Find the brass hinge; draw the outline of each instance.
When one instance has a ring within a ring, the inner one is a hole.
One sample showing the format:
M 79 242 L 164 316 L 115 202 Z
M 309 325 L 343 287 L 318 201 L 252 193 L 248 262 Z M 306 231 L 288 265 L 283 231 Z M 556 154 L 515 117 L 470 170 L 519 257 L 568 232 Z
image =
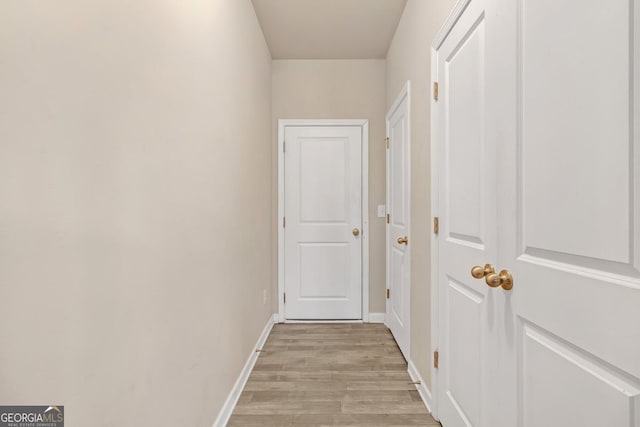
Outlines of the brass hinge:
M 286 141 L 283 141 L 283 152 L 286 152 Z
M 436 101 L 438 101 L 439 91 L 439 86 L 438 82 L 434 82 L 433 85 L 433 99 Z
M 283 217 L 283 228 L 287 227 L 286 226 L 286 217 Z
M 439 352 L 436 350 L 434 353 L 433 361 L 434 365 L 434 368 L 438 368 L 439 366 Z
M 434 217 L 433 222 L 433 230 L 436 235 L 439 233 L 439 219 L 438 217 Z
M 286 305 L 286 293 L 284 293 L 283 296 L 283 301 Z
M 386 146 L 387 150 L 389 147 L 390 141 L 388 137 L 386 139 L 385 137 Z
M 386 292 L 386 298 L 389 299 L 390 297 L 390 289 L 387 289 Z
M 390 214 L 386 214 L 386 223 L 389 224 L 390 222 Z

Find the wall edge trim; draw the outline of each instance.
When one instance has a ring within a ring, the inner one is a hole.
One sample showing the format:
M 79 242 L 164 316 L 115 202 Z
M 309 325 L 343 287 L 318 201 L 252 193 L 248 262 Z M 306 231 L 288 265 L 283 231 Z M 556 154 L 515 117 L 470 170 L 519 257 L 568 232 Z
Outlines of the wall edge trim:
M 384 323 L 385 321 L 385 314 L 384 312 L 376 313 L 378 312 L 374 313 L 369 313 L 369 318 L 368 323 Z
M 415 365 L 412 361 L 408 361 L 408 372 L 411 378 L 414 382 L 419 380 L 420 384 L 416 384 L 416 388 L 419 393 L 421 397 L 423 402 L 430 413 L 432 412 L 432 398 L 431 391 L 427 387 L 425 382 L 422 378 L 417 369 Z
M 262 348 L 273 327 L 277 320 L 277 313 L 269 316 L 266 324 L 254 347 L 229 394 L 225 402 L 220 410 L 216 419 L 213 424 L 213 427 L 225 427 L 229 420 L 251 373 L 260 353 L 255 350 Z

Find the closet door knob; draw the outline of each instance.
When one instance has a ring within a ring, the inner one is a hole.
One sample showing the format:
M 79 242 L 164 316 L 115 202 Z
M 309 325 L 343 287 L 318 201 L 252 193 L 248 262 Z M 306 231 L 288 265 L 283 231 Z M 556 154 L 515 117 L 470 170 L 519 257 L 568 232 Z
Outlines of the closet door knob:
M 471 275 L 476 279 L 481 279 L 493 273 L 496 273 L 494 268 L 491 264 L 487 264 L 483 267 L 479 266 L 474 266 L 471 270 Z
M 499 274 L 493 273 L 486 276 L 485 280 L 488 286 L 492 287 L 496 287 L 501 286 L 505 290 L 511 290 L 513 287 L 513 278 L 511 274 L 508 270 L 501 270 Z

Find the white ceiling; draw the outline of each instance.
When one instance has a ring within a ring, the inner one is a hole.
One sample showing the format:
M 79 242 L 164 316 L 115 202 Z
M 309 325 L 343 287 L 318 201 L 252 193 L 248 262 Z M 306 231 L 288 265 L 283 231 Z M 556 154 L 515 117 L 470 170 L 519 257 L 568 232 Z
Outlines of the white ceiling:
M 358 59 L 385 58 L 390 43 L 405 6 L 407 0 L 252 0 L 267 43 L 274 59 Z

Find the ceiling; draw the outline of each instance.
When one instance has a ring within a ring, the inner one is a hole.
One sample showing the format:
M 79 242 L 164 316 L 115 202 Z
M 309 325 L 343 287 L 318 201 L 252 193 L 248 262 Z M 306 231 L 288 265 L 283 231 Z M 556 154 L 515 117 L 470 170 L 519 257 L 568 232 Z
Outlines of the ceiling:
M 385 58 L 389 46 L 407 0 L 252 0 L 267 43 L 274 59 L 362 59 Z

